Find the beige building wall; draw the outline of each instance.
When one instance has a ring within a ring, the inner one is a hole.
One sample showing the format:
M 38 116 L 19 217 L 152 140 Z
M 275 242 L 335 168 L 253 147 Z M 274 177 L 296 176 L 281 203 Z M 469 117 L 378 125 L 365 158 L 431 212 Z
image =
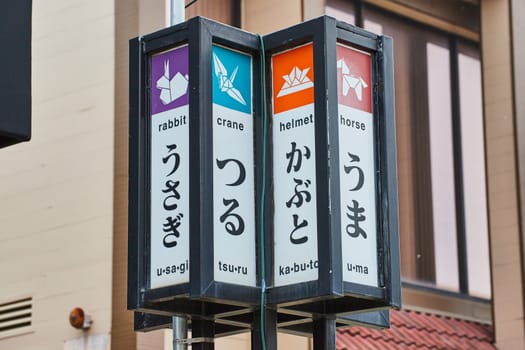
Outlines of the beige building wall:
M 26 296 L 32 296 L 32 322 L 26 334 L 4 338 L 17 331 L 0 332 L 0 349 L 49 350 L 62 349 L 84 334 L 92 336 L 103 344 L 107 342 L 111 325 L 112 227 L 113 218 L 112 201 L 113 186 L 114 108 L 114 10 L 112 1 L 102 0 L 80 1 L 53 0 L 33 2 L 32 85 L 32 141 L 0 150 L 0 304 Z M 68 321 L 69 311 L 77 306 L 83 308 L 94 320 L 91 331 L 84 333 L 71 327 Z
M 481 5 L 481 21 L 482 25 L 481 36 L 486 148 L 491 257 L 493 317 L 496 344 L 499 349 L 525 349 L 525 342 L 523 267 L 521 248 L 518 173 L 516 161 L 517 157 L 516 151 L 512 56 L 510 4 L 510 0 L 482 0 Z
M 521 233 L 522 237 L 522 259 L 525 259 L 525 234 L 523 224 L 525 221 L 525 63 L 525 43 L 523 39 L 525 36 L 525 22 L 523 19 L 525 15 L 525 2 L 520 0 L 511 0 L 512 18 L 513 67 L 514 91 L 514 98 L 516 129 L 519 174 L 521 215 L 522 229 Z M 525 278 L 525 268 L 523 272 Z
M 114 209 L 115 213 L 113 229 L 114 233 L 113 279 L 112 326 L 111 349 L 148 350 L 171 349 L 171 340 L 169 331 L 162 330 L 145 333 L 134 332 L 133 317 L 133 312 L 127 310 L 127 246 L 128 224 L 128 141 L 129 89 L 129 40 L 139 35 L 147 34 L 164 28 L 169 18 L 167 13 L 169 0 L 115 0 L 116 28 L 114 40 L 115 50 L 115 69 L 114 73 L 115 85 L 115 158 L 114 187 Z
M 265 34 L 302 22 L 302 0 L 267 0 L 263 1 L 259 0 L 242 0 L 242 29 L 259 34 Z
M 115 8 L 115 36 L 111 38 L 115 48 L 115 68 L 113 75 L 115 90 L 114 122 L 115 126 L 114 135 L 115 139 L 114 158 L 114 178 L 110 180 L 114 183 L 114 198 L 113 251 L 112 310 L 112 326 L 111 349 L 118 349 L 135 350 L 137 346 L 137 340 L 133 328 L 133 314 L 127 310 L 127 240 L 128 218 L 127 205 L 128 173 L 128 95 L 129 67 L 128 63 L 129 49 L 128 40 L 138 35 L 139 29 L 139 4 L 137 0 L 115 0 L 114 4 Z

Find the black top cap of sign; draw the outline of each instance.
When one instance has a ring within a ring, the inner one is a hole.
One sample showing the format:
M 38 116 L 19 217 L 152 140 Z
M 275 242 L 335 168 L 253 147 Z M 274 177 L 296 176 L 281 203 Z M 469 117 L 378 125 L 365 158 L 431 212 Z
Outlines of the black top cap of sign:
M 0 104 L 3 108 L 0 112 L 0 148 L 20 142 L 29 140 L 31 136 L 31 26 L 32 0 L 7 0 L 0 3 L 0 41 L 4 47 L 0 56 L 0 93 Z

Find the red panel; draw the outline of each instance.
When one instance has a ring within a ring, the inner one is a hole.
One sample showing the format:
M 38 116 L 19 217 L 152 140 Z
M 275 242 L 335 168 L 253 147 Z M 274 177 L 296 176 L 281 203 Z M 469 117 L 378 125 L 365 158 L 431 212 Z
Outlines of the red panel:
M 370 54 L 341 44 L 337 44 L 337 68 L 338 90 L 338 103 L 370 113 L 372 112 L 372 90 L 373 86 L 371 78 L 371 58 Z

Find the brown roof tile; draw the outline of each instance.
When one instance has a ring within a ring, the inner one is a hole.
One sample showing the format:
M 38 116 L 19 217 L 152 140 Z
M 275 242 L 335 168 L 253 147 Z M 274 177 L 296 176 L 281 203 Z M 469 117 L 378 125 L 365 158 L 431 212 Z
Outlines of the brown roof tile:
M 492 330 L 491 326 L 459 319 L 405 310 L 391 312 L 391 329 L 378 330 L 362 327 L 351 327 L 339 329 L 336 344 L 337 350 L 414 350 L 418 349 L 441 350 L 496 350 L 492 342 Z

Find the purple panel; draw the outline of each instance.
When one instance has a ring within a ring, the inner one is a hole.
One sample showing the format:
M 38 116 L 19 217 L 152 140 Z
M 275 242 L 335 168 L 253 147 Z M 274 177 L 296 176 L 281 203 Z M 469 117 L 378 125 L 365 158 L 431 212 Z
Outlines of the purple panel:
M 151 57 L 151 113 L 152 115 L 185 105 L 189 104 L 188 84 L 189 71 L 188 44 L 175 49 L 155 55 Z

